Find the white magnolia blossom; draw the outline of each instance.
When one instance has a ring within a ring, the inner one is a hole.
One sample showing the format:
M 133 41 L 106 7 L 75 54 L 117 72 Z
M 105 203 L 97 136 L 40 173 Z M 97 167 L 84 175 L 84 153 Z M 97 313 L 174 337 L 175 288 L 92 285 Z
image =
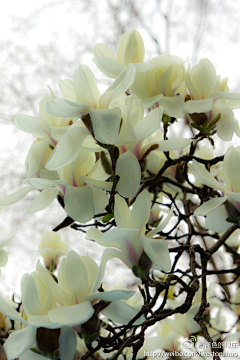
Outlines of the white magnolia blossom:
M 99 174 L 98 167 L 101 167 L 100 162 L 95 164 L 95 157 L 93 153 L 81 151 L 75 161 L 68 166 L 57 171 L 54 176 L 55 180 L 50 180 L 42 178 L 30 178 L 25 180 L 25 182 L 28 186 L 12 194 L 1 199 L 0 203 L 4 205 L 10 205 L 20 200 L 29 192 L 33 190 L 39 190 L 41 191 L 29 207 L 28 213 L 30 213 L 42 210 L 48 207 L 58 195 L 63 197 L 65 206 L 65 210 L 69 216 L 76 220 L 84 223 L 92 219 L 95 213 L 94 200 L 97 202 L 96 208 L 98 211 L 100 207 L 99 200 L 103 209 L 107 205 L 108 196 L 99 189 L 111 190 L 112 183 L 94 179 L 94 174 L 95 170 L 98 178 Z M 104 172 L 100 170 L 104 177 L 108 176 Z M 91 177 L 85 176 L 91 171 Z M 96 189 L 91 189 L 93 185 Z
M 42 256 L 44 259 L 45 266 L 52 271 L 57 267 L 59 260 L 60 257 L 67 254 L 68 250 L 68 244 L 65 240 L 61 240 L 61 236 L 54 232 L 46 231 L 43 235 L 39 243 L 39 251 Z
M 93 60 L 100 70 L 106 75 L 110 77 L 115 78 L 123 71 L 125 67 L 131 63 L 133 63 L 137 69 L 137 71 L 146 71 L 147 69 L 151 69 L 152 65 L 143 64 L 145 52 L 144 44 L 141 36 L 138 31 L 134 30 L 130 30 L 121 36 L 118 43 L 117 52 L 117 56 L 104 44 L 99 43 L 94 46 L 94 56 Z
M 67 87 L 71 89 L 71 93 L 75 93 L 76 101 L 71 101 L 67 99 L 54 99 L 47 102 L 44 107 L 44 111 L 48 114 L 58 116 L 72 116 L 81 118 L 85 115 L 89 114 L 91 122 L 91 132 L 85 128 L 77 127 L 69 130 L 58 144 L 51 158 L 48 163 L 47 168 L 51 170 L 55 170 L 63 167 L 69 164 L 76 158 L 80 151 L 84 140 L 88 135 L 92 133 L 97 141 L 102 144 L 116 144 L 120 127 L 121 117 L 121 112 L 119 108 L 114 105 L 114 102 L 127 90 L 134 80 L 136 71 L 133 65 L 130 65 L 125 69 L 121 73 L 118 77 L 101 96 L 98 90 L 95 77 L 91 70 L 88 66 L 81 65 L 77 71 L 75 77 L 75 82 L 71 82 L 67 80 L 62 85 L 63 88 Z
M 239 183 L 240 169 L 240 147 L 234 148 L 232 145 L 227 151 L 224 157 L 223 164 L 225 183 L 221 183 L 215 179 L 213 175 L 207 171 L 204 167 L 200 165 L 197 161 L 193 160 L 193 166 L 199 180 L 204 184 L 212 188 L 223 192 L 226 196 L 216 197 L 206 202 L 195 210 L 195 215 L 206 215 L 206 227 L 216 232 L 221 233 L 225 231 L 232 226 L 232 222 L 238 221 L 240 214 L 240 187 Z
M 147 191 L 143 191 L 137 198 L 133 206 L 132 211 L 129 210 L 125 200 L 118 195 L 115 196 L 115 200 L 114 215 L 117 227 L 114 229 L 102 234 L 99 230 L 92 228 L 87 232 L 88 238 L 96 240 L 100 245 L 116 249 L 106 249 L 103 253 L 98 277 L 102 277 L 104 273 L 107 261 L 111 258 L 117 257 L 124 262 L 136 275 L 139 271 L 139 277 L 144 276 L 150 269 L 150 268 L 167 272 L 171 269 L 171 263 L 168 250 L 167 241 L 157 238 L 156 240 L 153 236 L 164 229 L 173 215 L 173 209 L 169 211 L 168 215 L 157 227 L 150 231 L 145 236 L 145 226 L 148 221 L 151 207 L 151 196 Z M 97 287 L 98 281 L 96 281 L 95 288 Z
M 51 95 L 45 95 L 39 103 L 39 108 L 40 118 L 21 114 L 16 116 L 14 122 L 17 128 L 25 132 L 32 134 L 36 139 L 29 150 L 26 160 L 26 175 L 30 177 L 40 177 L 40 172 L 44 170 L 46 171 L 45 167 L 46 163 L 51 155 L 52 151 L 61 137 L 68 129 L 77 119 L 76 117 L 58 117 L 47 115 L 43 112 L 43 107 L 46 102 L 47 101 L 53 98 L 56 98 L 54 94 Z
M 218 114 L 221 114 L 220 120 L 217 123 L 217 132 L 219 137 L 223 140 L 227 141 L 231 140 L 235 130 L 238 136 L 240 134 L 239 126 L 236 122 L 232 109 L 240 108 L 239 107 L 240 94 L 229 93 L 229 90 L 227 84 L 227 78 L 220 81 L 220 76 L 217 76 L 215 68 L 211 61 L 205 58 L 200 60 L 199 63 L 191 68 L 189 65 L 185 78 L 186 85 L 190 94 L 194 106 L 198 107 L 197 103 L 205 104 L 205 110 L 199 111 L 192 111 L 190 112 L 205 113 L 207 120 L 210 122 L 215 119 Z

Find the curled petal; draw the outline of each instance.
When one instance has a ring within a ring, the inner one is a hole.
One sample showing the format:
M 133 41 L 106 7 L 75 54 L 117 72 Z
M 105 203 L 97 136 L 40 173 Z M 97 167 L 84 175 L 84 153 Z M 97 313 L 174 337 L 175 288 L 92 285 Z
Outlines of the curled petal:
M 13 320 L 16 320 L 22 323 L 27 326 L 28 325 L 27 321 L 22 318 L 21 314 L 14 309 L 5 301 L 1 295 L 0 296 L 0 310 L 4 315 Z
M 59 190 L 55 188 L 47 188 L 40 192 L 40 193 L 34 201 L 33 201 L 28 209 L 28 213 L 32 213 L 43 210 L 49 206 L 53 201 L 55 199 L 59 192 Z
M 195 215 L 206 215 L 210 213 L 220 206 L 222 204 L 227 200 L 227 197 L 217 197 L 219 198 L 214 198 L 206 202 L 197 208 L 194 212 Z
M 30 191 L 35 190 L 30 186 L 28 186 L 24 188 L 17 191 L 10 195 L 4 197 L 0 199 L 0 206 L 6 206 L 15 203 L 25 197 Z
M 99 108 L 102 109 L 108 109 L 109 105 L 114 101 L 124 92 L 131 86 L 134 81 L 135 77 L 136 71 L 135 67 L 131 64 L 126 67 L 118 77 L 110 86 L 101 97 L 99 103 Z
M 74 161 L 78 156 L 82 146 L 82 144 L 85 139 L 90 133 L 86 128 L 80 127 L 76 127 L 71 129 L 62 137 L 60 141 L 55 148 L 53 152 L 46 165 L 46 168 L 50 170 L 56 170 L 65 167 Z
M 90 104 L 75 102 L 64 99 L 51 99 L 53 100 L 48 100 L 44 105 L 43 110 L 46 114 L 51 115 L 53 115 L 59 117 L 74 117 L 81 118 L 82 115 L 86 115 L 89 112 Z
M 7 340 L 4 345 L 4 349 L 6 353 L 7 357 L 8 360 L 14 360 L 18 358 L 28 350 L 35 343 L 36 333 L 36 328 L 30 327 L 32 326 L 27 326 L 27 327 L 20 330 L 15 331 L 11 334 Z

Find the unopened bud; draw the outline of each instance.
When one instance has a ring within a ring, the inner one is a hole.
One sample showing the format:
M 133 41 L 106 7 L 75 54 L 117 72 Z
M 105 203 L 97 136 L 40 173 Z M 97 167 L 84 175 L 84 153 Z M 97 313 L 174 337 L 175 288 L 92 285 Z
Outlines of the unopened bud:
M 49 353 L 53 352 L 59 348 L 59 338 L 61 330 L 60 328 L 56 329 L 49 329 L 47 328 L 41 327 L 37 329 L 36 340 L 37 345 L 39 350 L 44 353 Z
M 85 114 L 87 115 L 83 115 L 81 119 L 82 120 L 84 124 L 92 135 L 94 137 L 93 125 L 92 124 L 91 118 L 89 114 Z
M 191 114 L 187 114 L 190 121 L 191 121 L 197 124 L 197 125 L 201 125 L 207 121 L 208 119 L 205 113 L 193 113 Z
M 104 170 L 108 175 L 113 175 L 113 170 L 109 160 L 108 159 L 105 153 L 103 152 L 105 151 L 101 151 L 100 154 L 100 160 Z
M 227 221 L 230 222 L 238 224 L 240 224 L 240 212 L 231 204 L 227 201 L 224 204 L 227 211 L 228 216 Z

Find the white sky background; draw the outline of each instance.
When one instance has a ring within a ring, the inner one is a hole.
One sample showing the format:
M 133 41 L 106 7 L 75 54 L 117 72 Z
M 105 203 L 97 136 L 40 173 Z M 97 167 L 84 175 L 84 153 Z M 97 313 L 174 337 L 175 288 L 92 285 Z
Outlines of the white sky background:
M 12 120 L 19 113 L 37 116 L 37 102 L 48 92 L 47 85 L 51 85 L 57 93 L 57 80 L 73 77 L 78 65 L 82 63 L 88 64 L 101 80 L 100 84 L 103 88 L 109 81 L 103 79 L 92 61 L 94 44 L 102 41 L 115 51 L 118 39 L 113 40 L 115 33 L 122 27 L 107 16 L 107 0 L 77 1 L 52 1 L 8 0 L 1 6 L 0 21 L 0 124 L 1 128 L 0 135 L 0 197 L 11 193 L 22 187 L 25 172 L 24 159 L 33 140 L 32 136 L 21 132 L 15 128 Z M 124 30 L 135 28 L 142 34 L 145 43 L 147 60 L 158 55 L 157 48 L 151 39 L 150 34 L 158 39 L 162 53 L 169 49 L 171 54 L 180 56 L 188 61 L 198 62 L 202 57 L 208 57 L 215 65 L 222 78 L 228 76 L 230 90 L 237 92 L 240 82 L 239 59 L 239 35 L 238 20 L 240 16 L 240 5 L 234 1 L 211 0 L 207 17 L 196 17 L 197 0 L 171 1 L 150 1 L 143 1 L 140 14 L 142 21 L 138 21 L 133 16 L 131 21 L 124 11 L 119 12 L 119 20 L 124 26 Z M 19 286 L 21 277 L 24 273 L 34 271 L 38 257 L 37 247 L 42 234 L 46 230 L 50 230 L 64 218 L 64 214 L 57 202 L 41 213 L 26 215 L 27 209 L 36 195 L 31 193 L 22 201 L 4 210 L 0 216 L 0 240 L 4 240 L 15 231 L 17 236 L 6 249 L 9 255 L 9 263 L 2 270 L 0 291 L 10 295 L 14 292 L 20 294 Z M 70 249 L 74 249 L 84 256 L 87 252 L 99 262 L 101 252 L 96 244 L 84 240 L 79 232 L 69 229 L 60 231 L 63 239 L 68 241 Z M 133 283 L 134 279 L 129 269 L 119 273 L 115 267 L 108 277 L 108 283 L 120 282 L 124 276 L 128 283 Z M 166 23 L 162 14 L 169 10 L 169 42 L 167 42 Z M 106 269 L 113 269 L 112 260 Z M 233 138 L 237 145 L 238 138 Z M 195 46 L 199 41 L 199 49 Z M 115 5 L 117 0 L 110 2 Z

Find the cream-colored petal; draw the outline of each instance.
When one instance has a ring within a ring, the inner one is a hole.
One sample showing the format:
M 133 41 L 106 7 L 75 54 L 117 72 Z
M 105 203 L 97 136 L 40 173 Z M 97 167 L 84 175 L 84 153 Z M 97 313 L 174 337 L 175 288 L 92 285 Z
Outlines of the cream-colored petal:
M 25 328 L 12 332 L 8 339 L 7 340 L 4 345 L 4 349 L 6 353 L 7 357 L 8 360 L 14 360 L 18 358 L 22 355 L 35 343 L 36 333 L 36 328 L 30 327 L 32 326 L 28 326 Z
M 141 171 L 139 163 L 137 159 L 133 153 L 129 150 L 121 155 L 118 159 L 116 167 L 116 173 L 120 178 L 117 184 L 116 191 L 122 196 L 126 198 L 133 197 L 136 193 L 140 185 L 141 177 Z
M 136 70 L 134 66 L 130 64 L 130 65 L 125 68 L 118 77 L 110 86 L 104 93 L 101 97 L 99 103 L 99 108 L 102 109 L 108 109 L 111 103 L 114 101 L 131 86 L 134 81 L 136 72 Z
M 88 104 L 92 107 L 94 108 L 98 108 L 100 95 L 99 91 L 97 86 L 96 79 L 91 69 L 86 65 L 80 65 L 75 75 L 75 88 L 76 98 L 78 102 Z
M 90 186 L 86 185 L 87 186 L 79 187 L 67 186 L 64 199 L 65 201 L 65 210 L 69 216 L 71 216 L 73 219 L 82 223 L 85 223 L 93 218 L 95 212 L 93 200 L 93 194 L 92 190 Z
M 84 323 L 88 321 L 92 316 L 94 312 L 94 310 L 91 305 L 90 301 L 86 301 L 84 302 L 70 306 L 61 306 L 49 312 L 49 318 L 52 322 L 57 323 L 60 325 L 70 326 L 79 325 Z
M 54 199 L 55 199 L 59 192 L 59 190 L 55 188 L 47 188 L 49 189 L 45 189 L 42 191 L 40 193 L 31 204 L 29 208 L 28 209 L 28 214 L 43 210 L 49 206 L 50 206 Z
M 89 112 L 92 122 L 94 134 L 96 140 L 103 144 L 117 144 L 118 140 L 118 136 L 120 128 L 121 116 L 121 112 L 119 108 L 112 109 L 90 109 Z

